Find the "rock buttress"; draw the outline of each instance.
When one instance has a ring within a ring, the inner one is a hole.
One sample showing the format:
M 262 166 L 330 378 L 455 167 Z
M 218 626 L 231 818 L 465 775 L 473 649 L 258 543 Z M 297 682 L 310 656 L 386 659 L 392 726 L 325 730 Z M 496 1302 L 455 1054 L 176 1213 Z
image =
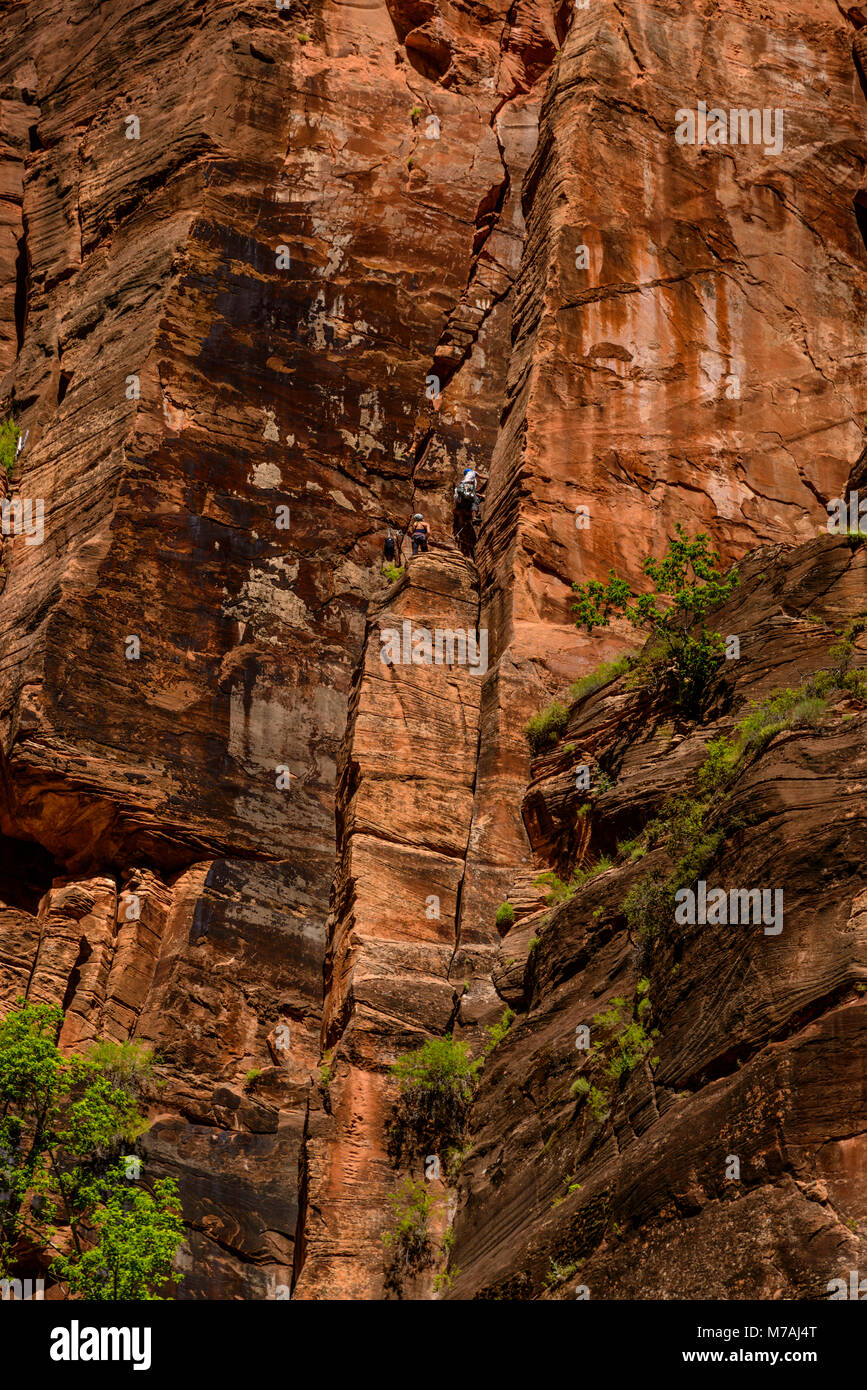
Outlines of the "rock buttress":
M 412 505 L 417 436 L 429 414 L 425 381 L 445 337 L 462 353 L 475 332 L 464 304 L 486 238 L 491 244 L 507 178 L 492 116 L 503 101 L 520 100 L 550 64 L 556 41 L 549 12 L 532 14 L 511 40 L 507 3 L 480 18 L 465 14 L 445 42 L 456 70 L 448 82 L 399 37 L 388 7 L 312 6 L 303 25 L 274 7 L 149 3 L 138 9 L 67 2 L 9 12 L 1 73 L 3 194 L 0 204 L 0 398 L 28 434 L 9 484 L 15 495 L 45 503 L 43 543 L 4 537 L 0 626 L 0 842 L 3 999 L 27 991 L 37 949 L 39 990 L 71 1009 L 70 1047 L 103 1033 L 154 1041 L 168 1075 L 149 1162 L 180 1176 L 192 1241 L 181 1297 L 267 1297 L 291 1281 L 305 1099 L 316 1070 L 325 928 L 333 869 L 336 761 L 370 598 L 381 591 L 380 558 L 385 523 L 402 527 Z M 476 417 L 475 449 L 490 452 L 497 415 L 495 378 Z M 114 935 L 106 900 L 142 879 L 140 919 L 120 908 Z M 487 315 L 504 371 L 503 316 Z M 274 1048 L 278 1024 L 291 1033 L 291 1057 Z M 258 1211 L 252 1189 L 264 1185 L 268 1210 Z M 427 139 L 428 115 L 439 122 L 440 139 Z M 245 1075 L 266 1072 L 248 1098 Z
M 663 850 L 641 836 L 671 797 L 701 798 L 696 774 L 712 740 L 728 736 L 752 706 L 834 665 L 840 633 L 867 616 L 867 544 L 825 536 L 793 551 L 767 547 L 744 564 L 742 587 L 713 620 L 723 633 L 740 633 L 740 658 L 722 663 L 702 725 L 682 724 L 665 702 L 617 682 L 576 702 L 558 749 L 536 760 L 523 814 L 540 860 L 569 878 L 574 868 L 595 871 L 562 906 L 532 911 L 504 938 L 493 974 L 523 1013 L 484 1070 L 473 1117 L 474 1150 L 462 1168 L 452 1261 L 459 1272 L 451 1298 L 789 1299 L 826 1297 L 830 1282 L 863 1262 L 867 1158 L 864 1132 L 867 959 L 867 796 L 867 703 L 846 693 L 783 728 L 745 757 L 730 789 L 709 818 L 705 835 L 720 835 L 700 876 L 710 888 L 782 892 L 780 923 L 680 924 L 660 911 L 639 930 L 627 915 L 628 894 L 647 878 L 672 872 Z M 587 1047 L 611 1062 L 604 1015 L 621 1004 L 630 1020 L 641 997 L 657 1034 L 646 1054 L 609 1086 Z M 867 670 L 867 642 L 856 626 L 851 669 Z M 588 1076 L 606 1088 L 596 1105 L 574 1083 Z M 593 768 L 591 791 L 576 786 L 575 770 Z M 696 875 L 683 870 L 681 888 L 695 888 Z
M 476 974 L 486 981 L 493 937 L 459 934 L 459 909 L 473 809 L 484 640 L 475 648 L 479 606 L 474 569 L 463 557 L 453 553 L 419 556 L 370 618 L 363 659 L 353 693 L 338 786 L 339 859 L 326 964 L 326 1005 L 323 1029 L 326 1062 L 325 1109 L 312 1115 L 307 1150 L 307 1203 L 304 1262 L 295 1297 L 376 1299 L 383 1295 L 383 1236 L 389 1216 L 388 1196 L 398 1181 L 388 1156 L 388 1129 L 396 1085 L 388 1070 L 400 1054 L 453 1027 L 461 1000 Z M 442 665 L 424 646 L 441 640 Z

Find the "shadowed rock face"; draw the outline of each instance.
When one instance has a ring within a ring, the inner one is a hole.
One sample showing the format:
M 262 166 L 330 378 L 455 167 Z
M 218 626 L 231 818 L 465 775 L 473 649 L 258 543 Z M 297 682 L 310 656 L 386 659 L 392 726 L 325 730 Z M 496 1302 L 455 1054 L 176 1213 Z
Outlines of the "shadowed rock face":
M 717 616 L 720 631 L 740 635 L 740 658 L 726 663 L 711 694 L 709 716 L 699 728 L 672 720 L 671 710 L 618 681 L 576 703 L 558 749 L 536 761 L 523 812 L 534 844 L 548 863 L 591 869 L 606 855 L 615 863 L 594 875 L 562 907 L 528 913 L 502 941 L 500 956 L 522 966 L 521 1016 L 486 1068 L 474 1112 L 475 1148 L 463 1167 L 453 1262 L 461 1270 L 452 1297 L 574 1297 L 583 1285 L 593 1298 L 790 1298 L 827 1296 L 827 1285 L 863 1259 L 864 1183 L 867 1165 L 863 1128 L 867 897 L 863 866 L 867 844 L 864 699 L 839 698 L 810 726 L 785 728 L 747 758 L 706 825 L 722 839 L 701 875 L 708 888 L 781 890 L 780 920 L 682 926 L 661 913 L 652 919 L 653 940 L 628 924 L 624 904 L 641 878 L 672 869 L 664 848 L 633 856 L 627 848 L 673 795 L 701 798 L 695 775 L 711 740 L 729 734 L 750 707 L 832 665 L 835 634 L 867 611 L 867 547 L 826 537 L 794 551 L 765 549 L 743 568 L 743 586 Z M 614 1085 L 600 1116 L 571 1087 L 579 1074 L 599 1078 L 577 1031 L 588 1027 L 590 1046 L 604 1048 L 611 1037 L 599 1019 L 619 997 L 632 1015 L 640 977 L 651 1007 L 644 1024 L 659 1030 L 649 1054 Z M 576 788 L 575 767 L 592 767 L 591 791 Z M 862 632 L 851 660 L 867 666 L 867 643 Z M 539 943 L 528 951 L 529 926 Z
M 827 502 L 863 481 L 865 255 L 863 29 L 828 0 L 772 14 L 749 0 L 728 11 L 700 3 L 372 0 L 369 5 L 88 4 L 36 2 L 6 15 L 0 82 L 0 398 L 28 434 L 3 495 L 44 505 L 44 537 L 0 537 L 0 1003 L 24 994 L 65 1006 L 64 1047 L 134 1036 L 156 1048 L 164 1083 L 143 1148 L 149 1172 L 179 1177 L 189 1229 L 182 1298 L 380 1297 L 392 1167 L 386 1150 L 397 1055 L 452 1028 L 476 1050 L 508 1001 L 523 1017 L 487 1064 L 472 1129 L 479 1135 L 456 1196 L 455 1296 L 540 1292 L 550 1263 L 581 1266 L 595 1296 L 785 1296 L 823 1282 L 859 1217 L 857 1113 L 863 778 L 861 710 L 771 746 L 736 794 L 768 818 L 725 844 L 721 882 L 751 883 L 787 856 L 792 933 L 752 943 L 749 957 L 703 935 L 651 975 L 661 1063 L 632 1077 L 613 1122 L 595 1134 L 567 1098 L 575 1023 L 635 982 L 637 951 L 617 913 L 633 865 L 601 878 L 556 913 L 524 968 L 539 901 L 532 871 L 612 852 L 698 764 L 706 738 L 745 702 L 824 664 L 833 628 L 866 608 L 862 550 L 823 538 Z M 552 693 L 630 640 L 621 625 L 589 637 L 572 623 L 570 583 L 617 570 L 634 579 L 677 522 L 710 530 L 727 560 L 764 546 L 727 614 L 743 645 L 707 727 L 655 737 L 671 717 L 618 690 L 574 710 L 569 738 L 619 771 L 588 823 L 570 789 L 571 752 L 530 766 L 523 724 Z M 784 112 L 782 147 L 677 143 L 678 118 L 700 105 Z M 485 664 L 383 662 L 382 631 L 404 626 L 485 638 Z M 475 565 L 451 549 L 451 487 L 468 464 L 490 475 Z M 380 576 L 382 533 L 419 510 L 431 521 L 435 545 L 393 589 Z M 739 1115 L 726 1151 L 741 1155 L 745 1179 L 737 1202 L 723 1183 L 717 1141 Z M 691 1290 L 691 1263 L 732 1247 L 714 1285 Z M 501 950 L 493 914 L 508 895 L 525 913 Z M 583 1189 L 550 1211 L 576 1169 Z M 427 1275 L 404 1296 L 430 1296 Z

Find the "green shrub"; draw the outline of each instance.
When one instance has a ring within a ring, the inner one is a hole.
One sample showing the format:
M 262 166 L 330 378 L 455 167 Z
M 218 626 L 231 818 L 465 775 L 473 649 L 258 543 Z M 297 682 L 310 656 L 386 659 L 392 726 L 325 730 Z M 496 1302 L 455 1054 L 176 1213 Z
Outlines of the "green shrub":
M 461 1272 L 460 1268 L 440 1270 L 435 1276 L 433 1285 L 435 1292 L 441 1292 L 450 1290 Z
M 19 427 L 11 416 L 0 422 L 0 462 L 8 477 L 12 473 L 16 458 L 17 445 L 20 435 Z
M 435 1204 L 434 1199 L 423 1181 L 415 1182 L 408 1177 L 396 1192 L 390 1195 L 389 1201 L 392 1211 L 392 1222 L 381 1238 L 387 1254 L 386 1273 L 386 1286 L 397 1292 L 401 1291 L 404 1279 L 432 1266 L 434 1262 L 434 1246 L 429 1230 L 429 1219 Z
M 863 669 L 850 669 L 857 637 L 867 629 L 867 615 L 854 619 L 848 626 L 840 641 L 831 647 L 829 653 L 834 665 L 826 672 L 821 672 L 808 684 L 817 695 L 827 695 L 835 688 L 863 700 L 867 697 L 867 672 Z M 823 677 L 830 683 L 828 689 L 824 688 Z
M 676 887 L 657 873 L 646 875 L 635 883 L 625 897 L 622 907 L 630 930 L 641 940 L 652 941 L 673 917 Z
M 504 902 L 498 907 L 495 919 L 495 924 L 498 929 L 505 934 L 514 924 L 515 920 L 515 910 L 511 903 Z
M 725 600 L 740 581 L 736 568 L 725 575 L 718 569 L 720 555 L 710 547 L 707 533 L 699 533 L 692 541 L 680 523 L 664 557 L 658 561 L 650 557 L 643 562 L 643 571 L 654 583 L 654 592 L 634 595 L 629 584 L 610 571 L 607 583 L 595 580 L 571 586 L 578 599 L 573 606 L 577 624 L 591 631 L 597 626 L 608 626 L 613 613 L 623 613 L 635 629 L 649 629 L 654 649 L 651 665 L 671 684 L 680 711 L 689 717 L 697 717 L 709 680 L 719 664 L 725 644 L 721 634 L 708 630 L 705 620 L 711 609 Z
M 703 875 L 717 855 L 724 838 L 723 829 L 695 834 L 695 839 L 682 845 L 683 851 L 671 873 L 666 876 L 656 869 L 637 881 L 626 895 L 622 906 L 629 928 L 643 942 L 649 944 L 672 922 L 677 890 L 690 884 Z
M 566 706 L 556 699 L 526 723 L 525 732 L 533 752 L 539 753 L 555 745 L 566 728 L 569 712 Z
M 552 871 L 545 871 L 534 879 L 534 887 L 547 887 L 549 891 L 546 895 L 545 904 L 557 904 L 567 901 L 573 894 L 579 885 L 574 881 L 567 883 L 560 879 L 558 875 Z
M 576 891 L 592 878 L 612 867 L 612 859 L 608 856 L 601 856 L 597 862 L 590 866 L 575 869 L 569 881 L 563 881 L 554 871 L 546 871 L 538 875 L 534 880 L 534 886 L 549 888 L 545 900 L 546 905 L 557 905 L 570 900 Z
M 446 1180 L 452 1183 L 456 1181 L 461 1167 L 474 1148 L 472 1142 L 468 1142 L 460 1147 L 451 1146 L 445 1148 L 443 1156 Z
M 508 1033 L 516 1015 L 512 1008 L 507 1008 L 504 1013 L 499 1023 L 491 1026 L 487 1029 L 487 1041 L 484 1052 L 486 1058 L 502 1041 Z
M 571 1278 L 580 1270 L 583 1261 L 579 1260 L 565 1264 L 554 1260 L 551 1256 L 549 1269 L 544 1278 L 545 1287 L 553 1288 Z
M 592 1114 L 597 1123 L 602 1123 L 607 1117 L 609 1113 L 609 1098 L 606 1092 L 593 1084 L 585 1077 L 577 1077 L 570 1088 L 570 1094 L 577 1100 L 586 1100 Z
M 778 732 L 787 729 L 816 725 L 826 711 L 827 703 L 826 699 L 810 693 L 805 688 L 780 690 L 761 703 L 752 705 L 750 711 L 738 724 L 737 733 L 742 751 L 763 749 Z
M 697 795 L 684 793 L 667 798 L 659 813 L 634 840 L 619 843 L 618 852 L 637 859 L 650 845 L 662 845 L 677 862 L 667 875 L 655 869 L 633 885 L 622 904 L 629 928 L 647 944 L 672 920 L 676 892 L 701 878 L 716 857 L 725 837 L 725 825 L 735 828 L 730 813 L 726 822 L 724 796 L 748 757 L 760 754 L 774 736 L 782 730 L 816 726 L 827 712 L 830 699 L 836 694 L 851 694 L 860 699 L 867 699 L 867 672 L 850 668 L 857 636 L 867 627 L 867 618 L 857 618 L 850 624 L 841 640 L 830 649 L 833 666 L 817 672 L 800 687 L 777 690 L 761 702 L 754 702 L 729 736 L 721 736 L 708 742 L 705 758 L 696 776 Z
M 613 997 L 607 1010 L 593 1017 L 594 1028 L 603 1036 L 593 1044 L 587 1063 L 587 1074 L 578 1076 L 570 1087 L 570 1094 L 578 1101 L 586 1100 L 594 1119 L 601 1124 L 610 1114 L 616 1089 L 653 1051 L 660 1030 L 647 1028 L 645 1021 L 650 1016 L 649 980 L 643 976 L 638 982 L 632 1002 L 623 997 Z
M 591 672 L 572 683 L 569 689 L 570 698 L 575 702 L 595 690 L 614 681 L 627 672 L 633 664 L 635 659 L 635 654 L 630 653 L 608 662 L 602 662 Z
M 481 1060 L 473 1061 L 466 1043 L 454 1041 L 451 1034 L 426 1041 L 422 1047 L 399 1058 L 391 1070 L 401 1086 L 389 1139 L 389 1152 L 397 1166 L 419 1154 L 435 1152 L 450 1146 L 461 1147 L 465 1141 L 468 1117 Z
M 698 772 L 698 782 L 701 789 L 705 794 L 714 793 L 724 788 L 737 764 L 740 752 L 729 737 L 722 736 L 710 741 L 706 744 L 705 759 Z
M 618 842 L 617 847 L 617 854 L 622 857 L 627 857 L 634 862 L 646 855 L 647 851 L 647 846 L 639 836 L 631 840 Z
M 395 583 L 403 577 L 404 572 L 404 568 L 396 566 L 389 562 L 382 564 L 382 574 L 389 583 Z
M 147 1095 L 154 1085 L 153 1070 L 156 1059 L 150 1048 L 131 1039 L 120 1043 L 108 1040 L 98 1040 L 91 1044 L 87 1054 L 89 1060 L 117 1087 L 139 1096 Z
M 251 1089 L 263 1074 L 261 1068 L 252 1068 L 245 1074 L 244 1085 L 245 1089 Z
M 327 1092 L 330 1086 L 332 1080 L 331 1061 L 333 1056 L 334 1048 L 330 1048 L 323 1053 L 323 1058 L 319 1070 L 319 1083 L 323 1090 Z
M 612 1053 L 606 1064 L 605 1075 L 611 1081 L 619 1081 L 621 1077 L 630 1075 L 637 1067 L 653 1050 L 655 1040 L 659 1035 L 658 1029 L 648 1033 L 639 1018 L 633 1019 L 624 1025 L 619 1013 L 613 1018 L 609 1015 L 597 1016 L 596 1021 L 606 1020 L 612 1031 Z M 643 1000 L 639 1003 L 644 1006 L 641 1012 L 646 1013 L 650 1007 L 650 1000 Z
M 528 956 L 533 954 L 533 953 L 541 943 L 541 938 L 535 934 L 530 940 L 528 944 Z

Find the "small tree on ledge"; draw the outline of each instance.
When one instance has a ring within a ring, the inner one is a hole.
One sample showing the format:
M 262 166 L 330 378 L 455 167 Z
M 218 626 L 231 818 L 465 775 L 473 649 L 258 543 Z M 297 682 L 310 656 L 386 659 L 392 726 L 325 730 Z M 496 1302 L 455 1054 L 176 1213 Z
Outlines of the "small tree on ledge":
M 678 707 L 686 717 L 697 717 L 710 676 L 716 668 L 725 646 L 724 636 L 707 628 L 705 620 L 709 611 L 727 599 L 740 580 L 736 567 L 725 574 L 719 569 L 719 553 L 711 548 L 709 535 L 701 531 L 693 540 L 678 522 L 676 537 L 670 539 L 667 552 L 660 561 L 647 557 L 641 569 L 654 583 L 654 592 L 634 595 L 630 585 L 610 570 L 607 584 L 595 579 L 571 585 L 578 599 L 573 606 L 577 626 L 585 626 L 590 633 L 596 626 L 608 626 L 612 613 L 623 613 L 634 627 L 652 631 L 651 653 L 642 663 L 646 671 L 649 664 L 654 674 L 672 677 Z

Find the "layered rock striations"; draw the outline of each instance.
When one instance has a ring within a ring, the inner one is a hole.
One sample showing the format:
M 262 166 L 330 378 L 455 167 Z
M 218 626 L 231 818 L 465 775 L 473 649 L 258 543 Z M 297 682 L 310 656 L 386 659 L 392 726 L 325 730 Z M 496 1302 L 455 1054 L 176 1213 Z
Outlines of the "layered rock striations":
M 707 718 L 697 727 L 672 718 L 671 707 L 621 678 L 577 700 L 557 750 L 536 760 L 524 804 L 525 822 L 541 859 L 564 877 L 583 870 L 570 900 L 524 916 L 503 941 L 495 973 L 522 1014 L 485 1069 L 474 1111 L 474 1150 L 462 1168 L 453 1262 L 460 1269 L 451 1297 L 732 1298 L 819 1298 L 863 1258 L 865 1167 L 863 1058 L 867 972 L 864 861 L 867 844 L 864 697 L 840 691 L 825 710 L 803 704 L 745 751 L 732 782 L 717 788 L 700 834 L 686 832 L 679 853 L 702 855 L 701 868 L 678 866 L 683 889 L 724 893 L 762 892 L 762 915 L 694 914 L 692 923 L 671 918 L 656 900 L 645 915 L 629 909 L 644 885 L 672 872 L 671 851 L 644 833 L 678 797 L 691 815 L 707 793 L 696 774 L 719 740 L 732 737 L 738 722 L 781 690 L 796 690 L 839 660 L 840 633 L 852 632 L 851 669 L 867 667 L 867 549 L 858 541 L 825 537 L 793 550 L 765 547 L 743 567 L 742 587 L 717 616 L 721 632 L 740 635 L 740 657 L 725 664 L 711 692 Z M 612 1083 L 605 1068 L 621 1053 L 633 1060 Z M 591 770 L 590 791 L 575 774 L 583 766 Z M 644 1033 L 625 1035 L 635 1019 Z
M 132 1036 L 155 1047 L 164 1084 L 143 1149 L 148 1172 L 179 1177 L 188 1227 L 182 1298 L 379 1298 L 384 1290 L 382 1235 L 397 1174 L 386 1151 L 394 1060 L 426 1038 L 453 1030 L 475 1049 L 509 1002 L 521 1020 L 486 1066 L 473 1125 L 479 1136 L 457 1191 L 455 1296 L 543 1292 L 548 1266 L 590 1261 L 594 1296 L 689 1296 L 688 1248 L 712 1254 L 778 1214 L 782 1228 L 703 1293 L 772 1295 L 811 1288 L 858 1213 L 857 1076 L 859 709 L 843 709 L 832 724 L 767 752 L 737 795 L 766 797 L 772 830 L 733 842 L 720 871 L 761 873 L 765 856 L 794 853 L 792 931 L 753 957 L 746 983 L 732 944 L 691 951 L 651 997 L 664 1022 L 658 1070 L 636 1077 L 608 1131 L 586 1131 L 550 1093 L 567 1077 L 568 1022 L 633 978 L 636 948 L 616 913 L 631 870 L 622 866 L 554 914 L 528 956 L 542 908 L 533 876 L 612 852 L 696 764 L 707 738 L 750 699 L 823 663 L 833 630 L 864 608 L 863 552 L 818 535 L 861 447 L 864 404 L 863 29 L 827 0 L 771 15 L 757 3 L 492 3 L 247 4 L 42 5 L 10 7 L 0 77 L 0 399 L 27 434 L 5 495 L 43 509 L 43 534 L 4 534 L 0 581 L 0 991 L 5 1009 L 22 993 L 64 1005 L 64 1047 Z M 744 648 L 710 727 L 654 738 L 666 720 L 635 695 L 601 694 L 575 712 L 570 736 L 618 768 L 617 784 L 582 818 L 562 748 L 532 773 L 523 724 L 563 684 L 628 644 L 622 626 L 588 636 L 573 625 L 570 583 L 616 569 L 632 580 L 678 522 L 711 531 L 727 561 L 764 547 L 731 611 Z M 383 661 L 382 631 L 404 627 L 485 637 L 485 663 Z M 755 1168 L 739 1204 L 723 1193 L 708 1137 L 749 1076 L 750 1111 L 732 1143 Z M 759 143 L 678 143 L 676 129 L 702 106 L 771 114 Z M 468 464 L 490 475 L 475 559 L 459 558 L 451 538 L 451 487 Z M 435 546 L 390 590 L 380 572 L 381 537 L 417 509 L 432 522 Z M 826 901 L 809 904 L 809 865 L 846 845 Z M 507 895 L 527 909 L 502 950 L 493 914 Z M 632 1277 L 644 1226 L 654 1234 L 645 1285 Z M 550 1212 L 568 1165 L 585 1193 Z M 821 1104 L 809 1070 L 829 1066 L 835 1078 Z M 828 1062 L 831 1037 L 844 1037 L 845 1064 Z

